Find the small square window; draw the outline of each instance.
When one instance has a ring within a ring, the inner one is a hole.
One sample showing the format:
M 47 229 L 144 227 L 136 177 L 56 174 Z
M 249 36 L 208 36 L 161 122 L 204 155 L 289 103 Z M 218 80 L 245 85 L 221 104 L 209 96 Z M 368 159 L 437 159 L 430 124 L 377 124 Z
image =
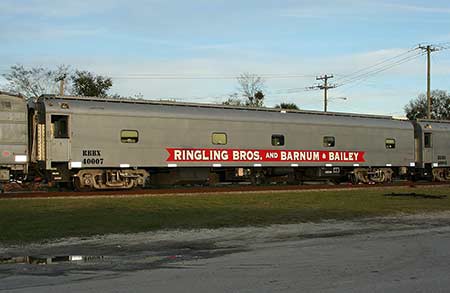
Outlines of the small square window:
M 274 134 L 273 136 L 272 134 L 272 138 L 271 141 L 273 146 L 284 146 L 285 142 L 284 135 L 282 135 Z
M 68 124 L 69 116 L 59 115 L 52 115 L 51 118 L 51 124 L 53 136 L 55 138 L 69 138 L 69 131 Z
M 335 145 L 335 137 L 331 136 L 327 136 L 323 137 L 323 146 L 326 147 L 334 147 Z
M 227 137 L 226 133 L 213 133 L 212 136 L 212 143 L 216 145 L 226 145 L 227 143 Z
M 385 145 L 386 149 L 394 149 L 396 147 L 396 143 L 395 139 L 391 138 L 387 138 L 385 141 Z
M 121 130 L 121 142 L 124 143 L 137 143 L 139 140 L 139 135 L 138 131 L 134 130 Z

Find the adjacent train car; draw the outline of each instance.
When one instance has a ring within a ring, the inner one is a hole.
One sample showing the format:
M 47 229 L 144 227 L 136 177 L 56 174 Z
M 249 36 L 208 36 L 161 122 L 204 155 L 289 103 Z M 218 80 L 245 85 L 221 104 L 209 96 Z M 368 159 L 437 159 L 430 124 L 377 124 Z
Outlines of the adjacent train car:
M 414 126 L 408 121 L 397 120 L 387 116 L 380 116 L 266 109 L 257 109 L 209 105 L 94 98 L 41 96 L 36 105 L 34 136 L 35 156 L 31 159 L 49 173 L 51 181 L 70 182 L 73 177 L 78 188 L 86 189 L 130 188 L 147 184 L 166 183 L 249 180 L 253 182 L 266 182 L 284 175 L 294 181 L 322 178 L 337 181 L 346 179 L 350 176 L 354 182 L 389 182 L 393 175 L 407 175 L 411 167 L 415 165 Z
M 422 120 L 414 121 L 415 131 L 416 157 L 416 165 L 420 171 L 423 177 L 432 176 L 433 180 L 438 181 L 445 181 L 450 180 L 450 121 Z
M 22 96 L 0 91 L 0 184 L 8 182 L 13 178 L 20 181 L 27 172 L 28 162 L 28 129 L 27 104 L 26 99 Z

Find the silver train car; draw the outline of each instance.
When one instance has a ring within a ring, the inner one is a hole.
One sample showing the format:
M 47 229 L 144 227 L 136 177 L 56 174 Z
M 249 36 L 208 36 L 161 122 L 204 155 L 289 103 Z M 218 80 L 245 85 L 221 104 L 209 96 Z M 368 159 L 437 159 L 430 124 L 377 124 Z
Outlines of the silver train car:
M 21 181 L 28 171 L 29 150 L 28 137 L 28 112 L 26 99 L 22 96 L 0 91 L 0 186 L 4 183 L 8 182 L 12 179 Z
M 74 184 L 77 189 L 128 189 L 140 186 L 151 186 L 163 184 L 207 183 L 247 181 L 254 183 L 267 183 L 277 181 L 297 183 L 310 180 L 326 180 L 336 182 L 350 180 L 355 183 L 388 182 L 397 177 L 426 178 L 443 181 L 450 179 L 448 158 L 450 154 L 450 123 L 442 121 L 405 121 L 386 116 L 236 107 L 217 105 L 193 104 L 121 99 L 103 99 L 86 97 L 48 96 L 41 97 L 29 107 L 29 145 L 24 170 L 29 164 L 51 183 Z M 12 170 L 8 167 L 0 166 L 1 170 Z
M 430 176 L 437 181 L 446 181 L 450 180 L 450 162 L 450 121 L 420 120 L 413 122 L 415 129 L 415 157 L 417 162 L 416 167 L 421 177 Z

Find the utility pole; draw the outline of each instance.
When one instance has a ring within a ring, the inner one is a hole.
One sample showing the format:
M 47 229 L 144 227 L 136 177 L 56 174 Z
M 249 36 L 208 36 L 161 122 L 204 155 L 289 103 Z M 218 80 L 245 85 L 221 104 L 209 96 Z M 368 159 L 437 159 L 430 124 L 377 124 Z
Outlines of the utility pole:
M 66 74 L 64 74 L 60 76 L 58 80 L 59 80 L 60 84 L 59 89 L 59 94 L 60 96 L 64 96 L 64 88 L 65 84 Z
M 334 88 L 337 86 L 335 85 L 329 85 L 328 83 L 328 79 L 330 79 L 334 77 L 331 73 L 330 75 L 325 74 L 325 75 L 317 77 L 316 76 L 316 80 L 322 80 L 325 82 L 321 85 L 318 85 L 310 87 L 308 88 L 311 89 L 317 89 L 324 90 L 324 112 L 327 112 L 328 102 L 328 89 Z
M 440 50 L 434 46 L 430 45 L 425 46 L 419 45 L 418 48 L 424 51 L 426 51 L 427 55 L 427 119 L 431 119 L 431 69 L 431 53 Z

